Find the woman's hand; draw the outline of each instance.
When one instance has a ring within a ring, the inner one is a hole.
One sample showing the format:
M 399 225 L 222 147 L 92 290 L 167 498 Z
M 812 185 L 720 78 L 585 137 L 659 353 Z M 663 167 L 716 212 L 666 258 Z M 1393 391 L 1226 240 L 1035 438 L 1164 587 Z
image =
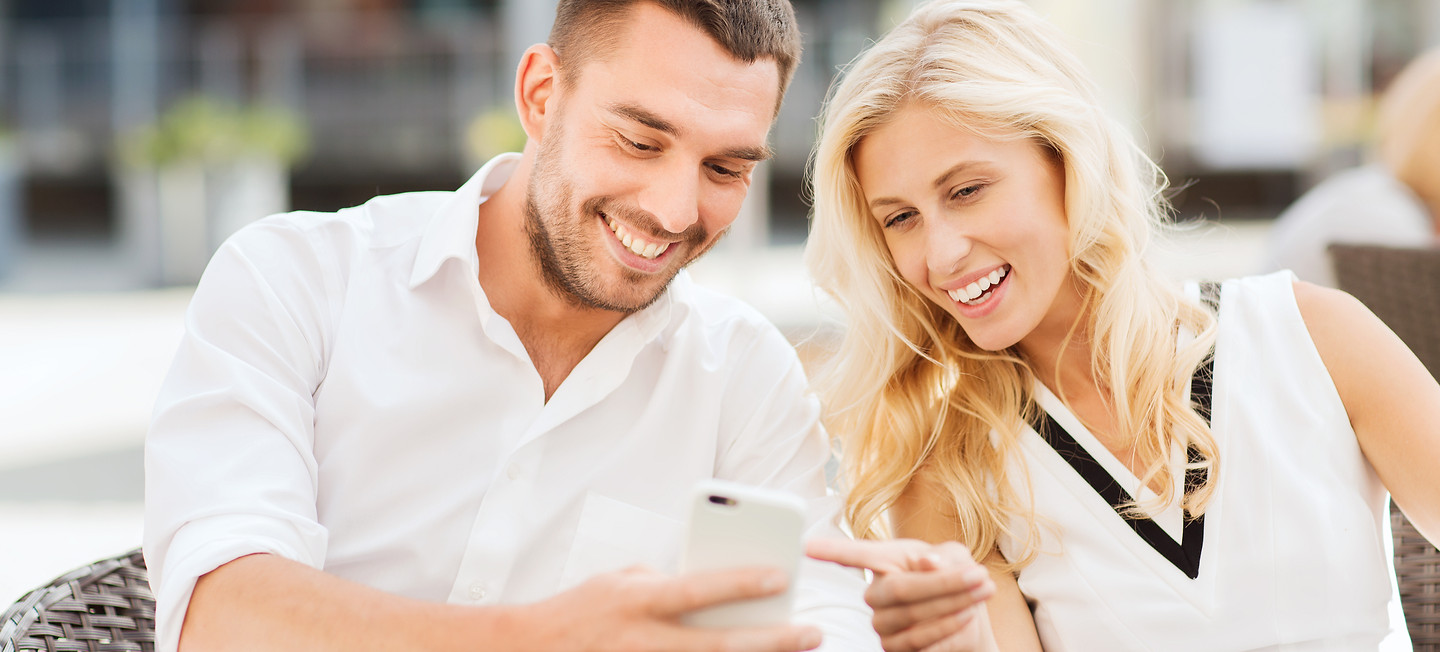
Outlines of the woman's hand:
M 807 554 L 813 558 L 872 571 L 875 576 L 864 598 L 874 611 L 873 624 L 886 652 L 953 652 L 996 649 L 984 602 L 995 593 L 996 587 L 987 568 L 974 560 L 966 547 L 954 541 L 936 544 L 910 539 L 883 541 L 857 541 L 833 539 L 816 539 L 807 544 Z

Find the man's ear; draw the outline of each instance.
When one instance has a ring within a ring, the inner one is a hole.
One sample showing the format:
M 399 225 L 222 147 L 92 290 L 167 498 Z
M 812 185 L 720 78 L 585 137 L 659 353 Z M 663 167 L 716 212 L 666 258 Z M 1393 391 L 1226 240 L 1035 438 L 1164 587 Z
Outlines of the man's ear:
M 546 44 L 531 45 L 522 55 L 516 75 L 515 97 L 517 112 L 522 126 L 530 140 L 539 142 L 544 133 L 545 125 L 555 106 L 553 102 L 557 96 L 558 72 L 558 59 L 555 51 Z

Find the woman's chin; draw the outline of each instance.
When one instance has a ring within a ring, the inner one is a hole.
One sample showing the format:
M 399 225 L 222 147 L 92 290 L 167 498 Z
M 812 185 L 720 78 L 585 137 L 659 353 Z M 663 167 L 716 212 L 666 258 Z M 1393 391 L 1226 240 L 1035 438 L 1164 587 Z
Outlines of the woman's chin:
M 964 328 L 962 322 L 962 328 L 965 332 L 966 336 L 974 346 L 984 351 L 993 353 L 1003 351 L 1012 347 L 1019 341 L 1015 338 L 1006 336 L 1006 334 L 994 332 L 991 328 L 983 331 L 974 331 Z

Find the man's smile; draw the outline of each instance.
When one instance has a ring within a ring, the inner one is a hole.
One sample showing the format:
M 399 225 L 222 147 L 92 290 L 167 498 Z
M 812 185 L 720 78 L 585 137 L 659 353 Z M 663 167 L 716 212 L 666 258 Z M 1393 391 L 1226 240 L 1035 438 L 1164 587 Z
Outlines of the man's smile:
M 655 259 L 666 251 L 672 243 L 667 243 L 654 242 L 643 238 L 627 228 L 622 224 L 602 212 L 600 215 L 605 221 L 619 242 L 633 253 L 645 259 Z

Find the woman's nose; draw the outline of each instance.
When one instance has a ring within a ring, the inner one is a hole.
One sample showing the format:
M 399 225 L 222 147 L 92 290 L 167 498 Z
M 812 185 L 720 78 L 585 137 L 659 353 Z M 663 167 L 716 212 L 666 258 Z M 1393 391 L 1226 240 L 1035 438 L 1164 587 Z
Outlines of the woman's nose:
M 925 234 L 926 260 L 932 274 L 946 275 L 959 269 L 973 249 L 973 240 L 970 234 L 953 220 L 942 219 L 927 221 Z

